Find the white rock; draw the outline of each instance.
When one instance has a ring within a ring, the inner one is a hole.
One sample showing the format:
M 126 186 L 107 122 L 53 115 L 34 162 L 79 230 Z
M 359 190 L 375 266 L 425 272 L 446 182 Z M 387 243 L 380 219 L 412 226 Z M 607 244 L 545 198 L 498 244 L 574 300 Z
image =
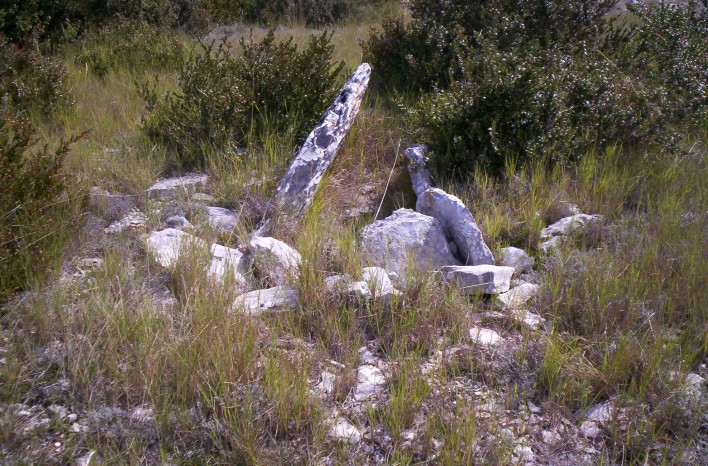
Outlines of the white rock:
M 559 236 L 555 236 L 545 241 L 540 244 L 540 250 L 545 254 L 549 254 L 555 250 L 559 249 L 563 242 L 563 237 Z
M 165 226 L 168 228 L 183 229 L 187 229 L 192 228 L 192 224 L 183 216 L 179 215 L 173 215 L 165 220 Z
M 253 236 L 249 244 L 249 248 L 254 260 L 255 266 L 259 271 L 262 278 L 266 278 L 272 283 L 278 285 L 282 285 L 299 279 L 299 274 L 301 262 L 301 257 L 300 253 L 285 243 L 274 238 Z
M 514 272 L 513 267 L 508 267 L 488 265 L 480 265 L 478 266 L 449 266 L 443 267 L 441 271 L 445 280 L 458 286 L 463 292 L 471 295 L 476 294 L 496 294 L 503 293 L 509 290 L 511 278 Z
M 533 462 L 534 458 L 534 454 L 532 450 L 529 446 L 525 446 L 518 443 L 514 448 L 514 455 L 515 463 L 528 464 Z
M 137 210 L 133 209 L 124 217 L 120 220 L 114 222 L 103 230 L 108 234 L 117 234 L 127 230 L 136 230 L 144 227 L 148 220 L 147 216 L 143 213 Z
M 239 215 L 227 208 L 207 206 L 205 210 L 208 216 L 208 223 L 217 232 L 225 234 L 236 234 L 236 225 L 239 219 Z
M 407 148 L 404 152 L 409 161 L 408 168 L 410 175 L 414 192 L 419 197 L 427 190 L 432 187 L 431 177 L 426 167 L 426 164 L 428 160 L 429 150 L 427 146 L 420 144 L 416 144 Z
M 601 217 L 600 215 L 577 214 L 569 217 L 564 218 L 553 224 L 543 229 L 540 236 L 540 240 L 547 240 L 553 237 L 570 235 L 577 231 L 584 230 L 597 224 Z
M 583 422 L 580 427 L 580 431 L 584 437 L 589 438 L 594 438 L 598 436 L 601 432 L 601 430 L 595 422 L 587 420 Z
M 396 273 L 400 277 L 405 278 L 416 271 L 425 272 L 436 270 L 446 265 L 459 265 L 458 261 L 452 256 L 440 222 L 435 218 L 418 213 L 408 209 L 399 209 L 390 216 L 365 227 L 361 231 L 360 238 L 361 252 L 364 260 L 372 265 L 383 268 L 387 271 Z
M 695 373 L 690 373 L 686 375 L 682 388 L 683 393 L 688 397 L 690 401 L 695 400 L 700 400 L 703 395 L 703 386 L 705 382 L 705 379 L 699 375 Z
M 585 419 L 592 421 L 601 423 L 605 423 L 609 421 L 613 418 L 615 410 L 614 403 L 610 400 L 609 400 L 602 403 L 596 404 L 588 408 L 585 414 Z
M 514 247 L 501 248 L 500 255 L 500 265 L 504 266 L 513 267 L 518 274 L 532 269 L 534 264 L 534 258 L 530 256 L 522 249 Z
M 496 299 L 499 303 L 512 309 L 517 309 L 522 307 L 530 300 L 536 297 L 539 293 L 540 287 L 537 285 L 525 283 L 497 296 Z
M 402 293 L 394 287 L 393 283 L 388 274 L 383 268 L 377 267 L 366 267 L 361 270 L 361 281 L 365 283 L 368 289 L 375 299 L 380 299 L 385 303 L 390 304 L 393 298 L 396 297 L 401 296 Z
M 455 243 L 458 253 L 465 265 L 495 265 L 494 256 L 484 241 L 483 236 L 474 218 L 469 210 L 460 199 L 437 188 L 430 188 L 421 194 L 417 199 L 416 210 L 422 214 L 432 216 L 440 222 L 447 237 Z
M 143 237 L 148 251 L 160 266 L 170 269 L 176 265 L 180 256 L 188 247 L 207 249 L 206 242 L 190 234 L 180 230 L 170 228 L 159 231 L 154 231 Z M 214 243 L 210 248 L 211 258 L 208 270 L 208 278 L 218 283 L 222 283 L 226 278 L 228 274 L 232 275 L 237 286 L 242 289 L 247 289 L 251 284 L 248 259 L 237 250 Z
M 545 444 L 552 445 L 559 443 L 562 441 L 562 437 L 556 432 L 554 431 L 544 430 L 540 433 L 542 434 L 542 439 Z
M 294 309 L 298 307 L 298 299 L 296 290 L 283 286 L 278 286 L 272 288 L 252 291 L 238 296 L 231 307 L 232 311 L 241 310 L 249 315 L 254 316 L 270 310 L 283 310 Z
M 354 399 L 357 401 L 364 401 L 368 400 L 373 396 L 382 391 L 386 380 L 380 369 L 372 365 L 363 365 L 358 368 L 357 379 L 357 384 L 354 395 Z
M 472 327 L 469 331 L 470 337 L 473 343 L 483 347 L 488 348 L 494 347 L 500 344 L 503 340 L 499 334 L 495 331 L 490 329 L 477 327 Z
M 158 181 L 146 191 L 150 199 L 168 199 L 177 197 L 180 194 L 187 194 L 192 192 L 199 187 L 205 186 L 208 180 L 207 175 L 199 174 L 191 174 L 181 177 L 163 179 Z
M 510 318 L 515 321 L 526 326 L 532 330 L 537 330 L 544 324 L 545 320 L 540 316 L 527 310 L 521 309 L 511 309 L 507 311 Z
M 349 422 L 345 417 L 337 416 L 334 420 L 332 427 L 329 433 L 330 437 L 336 440 L 352 443 L 358 443 L 362 440 L 362 435 L 359 429 Z
M 336 378 L 335 374 L 326 371 L 321 374 L 321 380 L 315 388 L 320 392 L 326 395 L 333 393 L 335 386 Z
M 367 282 L 363 280 L 359 281 L 354 281 L 348 274 L 326 277 L 324 280 L 324 289 L 331 294 L 346 295 L 350 300 L 361 302 L 368 302 L 372 297 L 371 291 Z

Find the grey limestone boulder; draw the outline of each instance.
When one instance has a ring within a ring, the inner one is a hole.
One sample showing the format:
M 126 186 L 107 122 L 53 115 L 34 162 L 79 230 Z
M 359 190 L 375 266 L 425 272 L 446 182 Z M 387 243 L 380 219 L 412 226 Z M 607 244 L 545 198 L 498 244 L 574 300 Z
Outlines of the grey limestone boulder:
M 208 217 L 208 223 L 217 232 L 225 234 L 236 234 L 236 226 L 240 216 L 227 208 L 207 206 L 205 210 Z
M 480 265 L 478 266 L 451 266 L 443 267 L 441 271 L 443 276 L 447 282 L 452 283 L 459 287 L 463 292 L 470 295 L 479 294 L 496 294 L 503 293 L 509 290 L 511 278 L 515 270 L 511 267 L 487 265 Z
M 582 231 L 596 225 L 602 216 L 598 215 L 577 214 L 562 219 L 543 229 L 540 236 L 540 240 L 548 240 L 557 236 L 565 236 L 570 235 L 578 231 Z
M 297 291 L 291 288 L 283 286 L 278 286 L 271 288 L 252 291 L 238 296 L 231 307 L 231 311 L 242 311 L 249 315 L 254 316 L 258 315 L 267 311 L 282 310 L 290 310 L 298 308 L 298 300 Z
M 266 278 L 273 284 L 282 285 L 299 277 L 299 270 L 301 263 L 301 256 L 299 252 L 285 243 L 274 238 L 266 237 L 253 236 L 249 244 L 249 250 L 253 258 L 255 266 L 260 273 L 261 277 Z
M 440 222 L 435 218 L 415 212 L 409 209 L 399 209 L 390 216 L 365 227 L 360 234 L 361 253 L 365 262 L 394 273 L 402 280 L 415 270 L 423 272 L 433 271 L 447 265 L 460 265 L 451 253 Z
M 429 188 L 417 198 L 416 210 L 421 213 L 436 218 L 441 224 L 446 234 L 456 245 L 458 254 L 466 265 L 495 265 L 494 257 L 484 241 L 483 236 L 472 215 L 468 208 L 464 205 L 460 199 L 437 188 Z

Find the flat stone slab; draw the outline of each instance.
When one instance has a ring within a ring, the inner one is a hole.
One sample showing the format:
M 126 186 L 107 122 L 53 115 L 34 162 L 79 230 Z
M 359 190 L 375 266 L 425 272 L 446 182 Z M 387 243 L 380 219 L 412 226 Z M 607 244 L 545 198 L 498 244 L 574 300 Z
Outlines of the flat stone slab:
M 455 243 L 458 253 L 465 265 L 495 265 L 495 261 L 492 253 L 486 244 L 482 234 L 474 218 L 469 210 L 460 199 L 437 188 L 429 188 L 417 198 L 416 210 L 422 214 L 432 216 L 440 222 L 447 237 Z
M 538 285 L 526 283 L 509 290 L 509 291 L 499 294 L 496 298 L 497 302 L 507 307 L 515 309 L 523 307 L 530 300 L 538 296 L 540 289 Z
M 289 310 L 296 309 L 299 304 L 297 293 L 295 289 L 283 286 L 277 286 L 272 288 L 252 291 L 238 296 L 232 305 L 231 310 L 236 311 L 240 310 L 251 316 L 256 316 L 267 311 L 276 310 Z
M 269 237 L 265 237 L 253 236 L 249 244 L 249 250 L 253 258 L 255 266 L 261 276 L 268 279 L 272 284 L 279 285 L 283 285 L 299 278 L 300 268 L 302 259 L 299 252 L 282 241 Z
M 577 214 L 569 217 L 564 218 L 547 227 L 542 230 L 540 237 L 542 241 L 550 239 L 557 236 L 565 236 L 573 234 L 576 232 L 585 230 L 596 225 L 601 218 L 602 217 L 599 215 Z
M 497 294 L 507 292 L 510 286 L 510 281 L 515 269 L 511 267 L 498 266 L 488 265 L 481 265 L 477 266 L 451 266 L 443 267 L 441 272 L 446 281 L 453 283 L 460 288 L 462 292 L 470 295 L 479 294 Z
M 363 228 L 360 233 L 360 250 L 364 261 L 370 264 L 394 273 L 402 280 L 413 272 L 418 271 L 423 273 L 436 270 L 447 265 L 459 265 L 459 261 L 455 259 L 451 252 L 441 224 L 437 219 L 408 209 L 399 209 L 387 218 L 377 221 Z
M 208 180 L 208 176 L 203 174 L 189 174 L 182 177 L 175 177 L 158 180 L 154 185 L 147 189 L 149 199 L 169 199 L 174 198 L 181 194 L 188 194 L 195 191 L 197 188 L 205 186 Z
M 160 231 L 154 231 L 143 237 L 148 251 L 159 265 L 168 269 L 174 268 L 180 257 L 188 247 L 207 249 L 207 244 L 202 240 L 184 231 L 172 228 L 168 228 Z M 251 285 L 251 277 L 249 263 L 247 259 L 240 251 L 214 243 L 208 247 L 211 254 L 211 258 L 207 272 L 209 279 L 222 284 L 227 278 L 230 273 L 233 277 L 237 286 L 242 289 L 248 289 Z

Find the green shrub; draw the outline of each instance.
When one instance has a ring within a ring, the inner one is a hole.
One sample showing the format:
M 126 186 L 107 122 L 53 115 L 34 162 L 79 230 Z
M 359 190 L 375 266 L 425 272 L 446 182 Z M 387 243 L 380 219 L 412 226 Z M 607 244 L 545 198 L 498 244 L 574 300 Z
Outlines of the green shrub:
M 80 50 L 75 58 L 76 63 L 88 69 L 100 77 L 104 77 L 110 72 L 116 70 L 127 70 L 133 72 L 141 72 L 149 70 L 173 70 L 180 69 L 188 53 L 186 45 L 176 36 L 175 32 L 168 29 L 156 27 L 143 22 L 126 22 L 122 23 L 112 23 L 99 29 L 85 37 L 81 41 Z
M 229 146 L 243 146 L 257 143 L 266 132 L 281 134 L 289 133 L 300 136 L 310 129 L 336 94 L 335 82 L 343 67 L 343 63 L 335 64 L 332 60 L 333 48 L 327 33 L 312 37 L 307 48 L 300 53 L 291 39 L 285 42 L 275 42 L 274 31 L 270 32 L 261 42 L 242 39 L 243 54 L 233 58 L 224 43 L 216 47 L 203 45 L 203 50 L 192 53 L 181 70 L 179 78 L 180 92 L 172 92 L 160 99 L 146 84 L 141 91 L 147 103 L 147 114 L 143 122 L 144 131 L 151 140 L 164 145 L 173 153 L 178 164 L 189 167 L 202 166 L 204 154 L 210 149 L 222 150 Z
M 22 47 L 17 45 L 3 43 L 0 38 L 0 106 L 4 106 L 16 113 L 29 113 L 47 116 L 56 110 L 73 102 L 67 82 L 65 69 L 61 62 L 54 58 L 40 54 L 35 47 L 29 45 Z
M 4 301 L 8 294 L 27 285 L 27 280 L 43 270 L 56 251 L 52 246 L 59 236 L 58 226 L 62 219 L 60 213 L 62 206 L 55 202 L 65 188 L 66 181 L 60 167 L 71 146 L 79 137 L 63 140 L 55 150 L 50 150 L 47 146 L 37 147 L 34 128 L 28 120 L 14 116 L 13 112 L 3 111 L 0 115 L 0 302 Z

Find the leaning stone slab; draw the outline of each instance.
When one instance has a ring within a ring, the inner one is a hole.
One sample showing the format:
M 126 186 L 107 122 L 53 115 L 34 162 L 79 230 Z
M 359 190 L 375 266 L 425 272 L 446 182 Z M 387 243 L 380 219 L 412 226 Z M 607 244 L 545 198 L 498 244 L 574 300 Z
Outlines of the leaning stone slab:
M 185 248 L 191 245 L 197 248 L 207 249 L 206 242 L 184 231 L 172 228 L 168 228 L 160 231 L 154 231 L 143 237 L 148 251 L 157 263 L 168 269 L 174 268 Z M 208 278 L 222 284 L 230 273 L 232 274 L 238 287 L 246 290 L 250 285 L 250 271 L 248 262 L 244 255 L 237 250 L 213 243 L 209 249 L 211 254 L 211 258 L 208 271 Z
M 261 277 L 266 278 L 272 283 L 278 285 L 283 285 L 290 281 L 295 280 L 299 277 L 299 270 L 301 263 L 301 256 L 299 252 L 285 243 L 274 238 L 254 236 L 249 243 L 249 249 L 254 260 L 255 266 L 260 273 Z
M 439 220 L 446 234 L 456 244 L 458 253 L 465 264 L 470 265 L 494 265 L 495 263 L 493 255 L 484 241 L 483 236 L 471 213 L 460 199 L 437 188 L 430 188 L 421 194 L 417 199 L 416 210 L 422 214 L 431 216 Z
M 358 112 L 365 92 L 368 85 L 371 69 L 368 64 L 364 63 L 354 72 L 304 143 L 288 171 L 279 182 L 276 189 L 275 198 L 276 203 L 286 215 L 295 217 L 303 213 L 311 202 L 326 170 L 332 162 L 349 131 Z
M 288 310 L 298 308 L 298 299 L 296 290 L 283 286 L 278 286 L 272 288 L 252 291 L 238 296 L 231 307 L 231 311 L 242 311 L 251 316 L 255 316 L 264 312 L 274 310 Z
M 478 266 L 451 266 L 443 267 L 441 271 L 445 280 L 456 285 L 464 292 L 469 295 L 480 294 L 496 294 L 503 293 L 509 290 L 511 278 L 515 270 L 511 267 L 487 265 L 480 265 Z
M 408 168 L 412 183 L 413 190 L 418 197 L 432 186 L 430 174 L 426 167 L 427 159 L 428 161 L 429 150 L 427 146 L 420 144 L 415 144 L 405 150 L 405 154 L 409 161 Z
M 534 258 L 530 256 L 522 249 L 514 247 L 501 248 L 500 255 L 500 265 L 505 266 L 513 267 L 518 274 L 532 269 L 534 264 Z
M 497 296 L 496 299 L 499 303 L 507 307 L 514 309 L 522 308 L 527 302 L 538 295 L 540 289 L 538 285 L 527 283 L 525 283 Z
M 578 231 L 583 231 L 597 224 L 601 217 L 600 215 L 577 214 L 569 217 L 564 218 L 553 224 L 543 229 L 540 236 L 540 240 L 548 240 L 557 236 L 565 236 L 570 235 Z
M 146 191 L 150 199 L 169 199 L 177 197 L 180 194 L 187 194 L 195 191 L 196 188 L 205 186 L 208 180 L 207 175 L 199 174 L 191 174 L 181 177 L 176 177 L 163 179 L 158 181 Z
M 436 270 L 447 265 L 460 265 L 451 253 L 440 222 L 435 218 L 415 212 L 409 209 L 399 209 L 390 216 L 367 226 L 362 229 L 360 235 L 361 254 L 365 262 L 384 269 L 388 272 L 392 272 L 403 279 L 413 271 L 427 272 Z

